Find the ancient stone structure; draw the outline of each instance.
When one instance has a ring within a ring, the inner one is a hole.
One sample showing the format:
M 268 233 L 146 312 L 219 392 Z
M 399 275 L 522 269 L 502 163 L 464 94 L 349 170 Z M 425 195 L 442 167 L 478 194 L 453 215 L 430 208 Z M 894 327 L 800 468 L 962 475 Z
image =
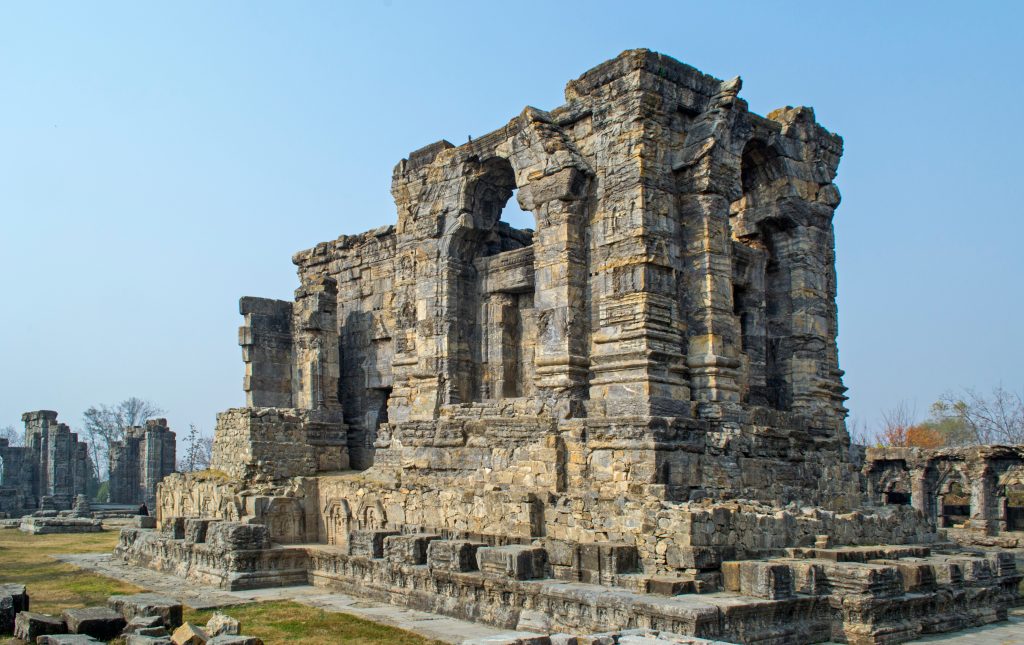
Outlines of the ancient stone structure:
M 0 439 L 0 511 L 14 517 L 35 511 L 39 507 L 43 497 L 50 497 L 56 510 L 70 510 L 77 495 L 86 493 L 90 470 L 88 448 L 66 424 L 57 422 L 57 412 L 41 410 L 22 415 L 25 426 L 25 439 L 23 447 L 10 447 L 6 439 Z
M 878 504 L 909 505 L 922 513 L 938 526 L 962 530 L 947 532 L 962 543 L 1024 547 L 1024 446 L 987 445 L 981 446 L 926 450 L 918 448 L 869 448 L 866 452 L 865 472 L 869 496 Z
M 810 108 L 782 108 L 763 118 L 748 111 L 737 79 L 723 82 L 660 54 L 635 49 L 568 83 L 565 105 L 548 112 L 528 107 L 499 129 L 457 147 L 443 141 L 416 150 L 395 167 L 392 184 L 398 224 L 324 243 L 294 256 L 300 281 L 294 302 L 242 298 L 246 406 L 219 414 L 211 471 L 165 478 L 158 491 L 159 531 L 125 529 L 117 553 L 127 560 L 232 589 L 305 582 L 509 627 L 581 633 L 638 627 L 741 642 L 808 643 L 834 639 L 857 643 L 888 643 L 1004 618 L 1021 577 L 1006 554 L 943 552 L 927 515 L 908 505 L 872 505 L 844 425 L 842 372 L 838 369 L 832 217 L 840 197 L 833 183 L 843 141 L 817 124 Z M 536 217 L 535 229 L 518 230 L 500 219 L 511 198 Z
M 168 428 L 166 419 L 149 419 L 143 427 L 132 427 L 127 429 L 124 441 L 112 443 L 109 455 L 109 471 L 110 475 L 109 498 L 110 503 L 129 504 L 146 504 L 149 508 L 155 507 L 157 484 L 176 470 L 176 435 Z

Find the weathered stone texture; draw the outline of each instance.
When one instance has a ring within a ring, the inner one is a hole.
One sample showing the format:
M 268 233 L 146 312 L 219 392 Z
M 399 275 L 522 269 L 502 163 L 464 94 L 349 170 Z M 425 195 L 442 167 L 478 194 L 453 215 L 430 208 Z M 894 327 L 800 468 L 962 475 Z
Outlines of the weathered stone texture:
M 78 441 L 78 436 L 65 424 L 57 422 L 57 413 L 48 409 L 23 414 L 22 419 L 25 425 L 25 439 L 23 447 L 11 447 L 6 439 L 0 441 L 0 512 L 16 517 L 39 509 L 43 497 L 50 497 L 55 510 L 70 510 L 77 495 L 86 493 L 90 469 L 87 443 Z
M 133 427 L 127 429 L 124 441 L 111 444 L 109 459 L 110 486 L 109 502 L 124 504 L 145 504 L 150 508 L 155 507 L 157 486 L 165 477 L 176 471 L 176 434 L 168 428 L 166 419 L 149 419 L 143 427 Z
M 242 298 L 246 406 L 219 414 L 211 471 L 164 478 L 156 507 L 161 532 L 125 528 L 116 553 L 129 561 L 232 589 L 305 582 L 514 629 L 520 625 L 579 634 L 619 630 L 628 625 L 741 642 L 892 642 L 998 619 L 1018 597 L 1013 563 L 956 551 L 932 553 L 936 528 L 917 506 L 877 505 L 846 434 L 842 373 L 837 364 L 833 214 L 840 197 L 834 183 L 843 141 L 817 124 L 811 108 L 782 108 L 763 117 L 749 112 L 737 79 L 723 82 L 660 54 L 634 49 L 568 83 L 565 104 L 548 112 L 528 107 L 502 127 L 457 147 L 443 140 L 410 153 L 391 174 L 397 224 L 321 243 L 292 257 L 300 279 L 294 302 Z M 535 217 L 535 228 L 518 230 L 500 218 L 512 196 Z M 977 492 L 982 504 L 997 504 L 990 491 Z

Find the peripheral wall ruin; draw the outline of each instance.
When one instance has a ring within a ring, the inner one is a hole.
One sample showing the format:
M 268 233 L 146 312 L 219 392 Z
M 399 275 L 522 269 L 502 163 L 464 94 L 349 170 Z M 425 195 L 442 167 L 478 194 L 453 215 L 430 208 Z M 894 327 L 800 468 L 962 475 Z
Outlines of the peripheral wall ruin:
M 39 508 L 42 497 L 50 497 L 56 510 L 70 510 L 77 495 L 86 494 L 90 472 L 88 445 L 78 440 L 78 436 L 65 424 L 57 422 L 57 412 L 45 410 L 24 413 L 22 419 L 25 425 L 24 446 L 12 447 L 6 439 L 0 440 L 0 511 L 13 517 L 32 512 Z
M 580 632 L 642 626 L 743 642 L 891 642 L 1003 618 L 1020 582 L 1011 558 L 940 550 L 936 528 L 918 508 L 873 504 L 845 428 L 844 389 L 837 359 L 833 214 L 840 197 L 834 181 L 843 141 L 817 124 L 810 108 L 781 108 L 764 117 L 749 112 L 737 79 L 723 82 L 660 54 L 634 49 L 568 83 L 565 105 L 548 112 L 528 107 L 501 128 L 457 147 L 443 140 L 410 153 L 392 172 L 397 224 L 323 243 L 293 256 L 301 282 L 293 302 L 244 297 L 240 303 L 247 406 L 219 414 L 210 472 L 166 477 L 157 490 L 160 531 L 126 530 L 116 553 L 132 562 L 233 589 L 307 582 L 495 624 Z M 519 230 L 501 219 L 512 198 L 535 217 L 535 227 Z
M 992 543 L 1005 543 L 1009 546 L 1024 546 L 1024 446 L 987 445 L 981 446 L 932 449 L 884 447 L 868 449 L 865 467 L 869 496 L 881 504 L 912 506 L 940 527 L 964 529 L 953 534 L 963 541 L 985 543 L 985 537 L 1002 536 L 1003 540 L 987 540 Z
M 122 504 L 145 504 L 150 508 L 155 507 L 157 484 L 176 470 L 176 434 L 168 428 L 166 418 L 146 420 L 145 426 L 127 428 L 124 441 L 112 442 L 109 454 L 109 502 Z

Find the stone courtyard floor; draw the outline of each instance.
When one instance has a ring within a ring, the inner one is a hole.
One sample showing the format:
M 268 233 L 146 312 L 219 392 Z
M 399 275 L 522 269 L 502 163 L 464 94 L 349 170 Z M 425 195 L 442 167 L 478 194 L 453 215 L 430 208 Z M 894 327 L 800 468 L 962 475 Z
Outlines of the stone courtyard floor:
M 326 611 L 345 613 L 414 632 L 428 638 L 458 644 L 464 640 L 514 636 L 518 633 L 485 625 L 366 600 L 336 592 L 325 593 L 323 589 L 308 585 L 233 592 L 198 586 L 175 576 L 128 565 L 104 553 L 54 555 L 63 562 L 154 591 L 169 595 L 196 609 L 201 609 L 267 601 L 289 600 Z M 931 643 L 966 645 L 1024 645 L 1024 606 L 1010 611 L 1010 618 L 1007 622 L 946 634 L 935 635 L 913 641 L 918 644 Z

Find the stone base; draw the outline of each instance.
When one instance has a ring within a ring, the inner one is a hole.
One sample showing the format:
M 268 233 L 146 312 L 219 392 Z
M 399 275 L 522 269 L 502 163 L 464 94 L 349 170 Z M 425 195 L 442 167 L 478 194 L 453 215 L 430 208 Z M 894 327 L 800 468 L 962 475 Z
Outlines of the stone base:
M 101 520 L 71 517 L 34 517 L 30 516 L 22 519 L 19 527 L 21 531 L 31 534 L 55 534 L 100 532 L 103 530 Z

